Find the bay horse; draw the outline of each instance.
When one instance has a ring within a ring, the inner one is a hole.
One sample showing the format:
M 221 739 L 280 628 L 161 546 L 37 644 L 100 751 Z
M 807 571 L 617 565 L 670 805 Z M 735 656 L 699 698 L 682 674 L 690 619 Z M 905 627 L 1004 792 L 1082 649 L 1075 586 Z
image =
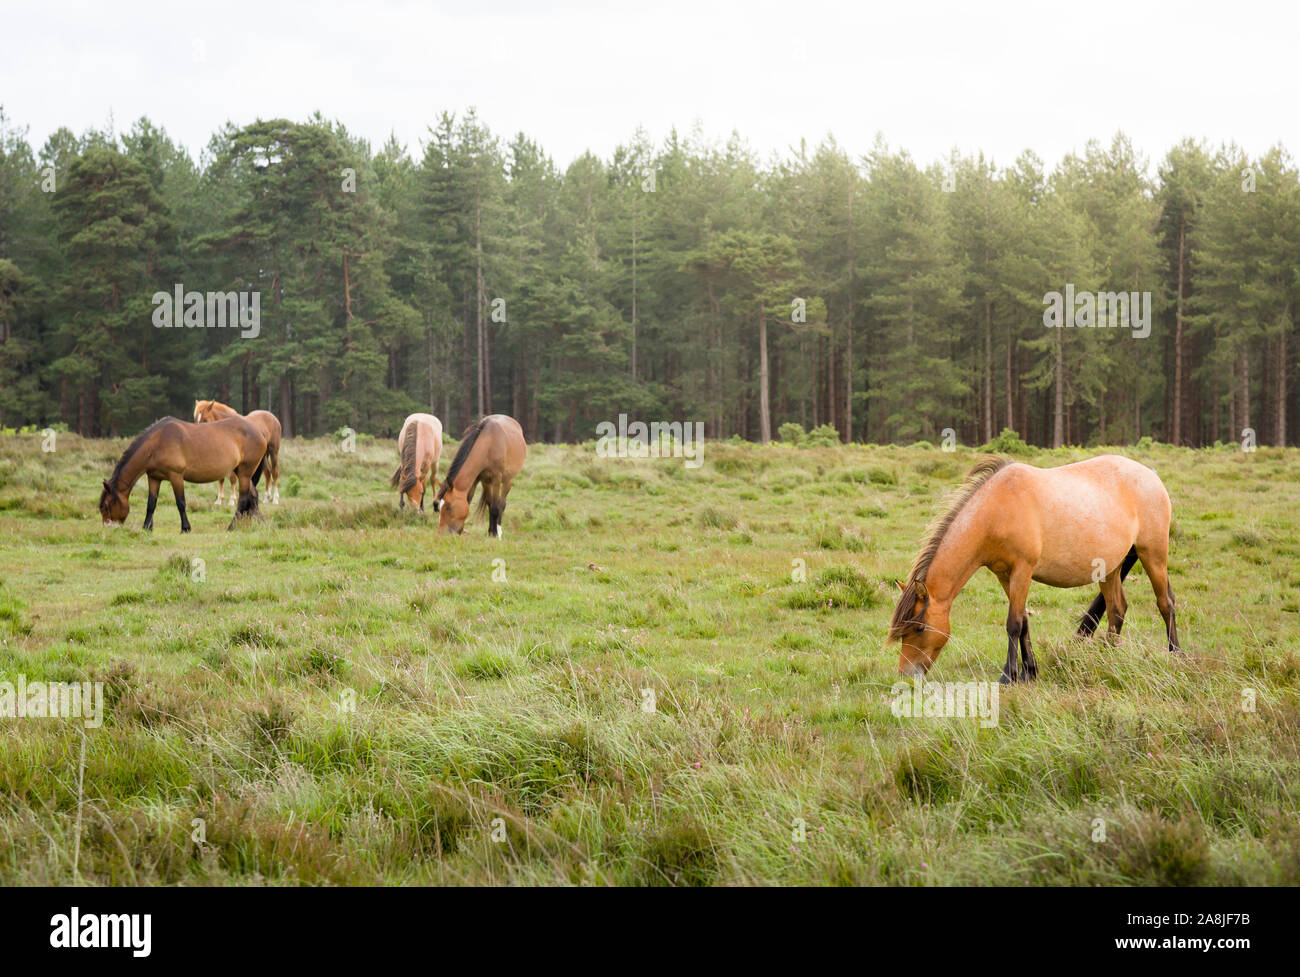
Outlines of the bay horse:
M 191 528 L 186 512 L 184 482 L 207 483 L 223 480 L 232 470 L 237 475 L 240 494 L 232 529 L 236 520 L 256 513 L 258 504 L 257 483 L 263 471 L 267 449 L 267 438 L 258 426 L 240 416 L 198 425 L 166 416 L 153 424 L 133 440 L 119 460 L 110 478 L 104 481 L 99 506 L 104 525 L 124 523 L 129 511 L 129 495 L 142 474 L 148 477 L 148 502 L 143 528 L 151 531 L 159 487 L 164 479 L 171 484 L 180 516 L 182 532 L 189 532 Z
M 510 416 L 495 414 L 484 417 L 466 431 L 438 495 L 440 532 L 462 534 L 477 485 L 481 483 L 484 489 L 478 505 L 479 512 L 486 507 L 489 513 L 488 535 L 502 538 L 502 516 L 513 480 L 522 469 L 526 454 L 526 444 L 520 424 Z
M 255 410 L 246 415 L 241 415 L 232 407 L 214 400 L 195 400 L 194 419 L 196 423 L 209 422 L 226 418 L 242 416 L 262 429 L 267 439 L 267 456 L 265 492 L 265 503 L 279 504 L 279 474 L 278 459 L 282 437 L 282 425 L 273 413 L 263 410 Z M 236 474 L 232 471 L 229 478 L 231 505 L 235 504 Z M 216 505 L 222 505 L 224 481 L 219 481 Z
M 398 438 L 400 462 L 389 483 L 399 491 L 399 508 L 404 508 L 407 502 L 423 511 L 426 488 L 432 483 L 436 489 L 437 467 L 442 447 L 442 424 L 436 416 L 426 413 L 413 413 L 406 418 Z M 434 502 L 435 512 L 440 508 L 441 495 Z
M 1003 683 L 1036 678 L 1037 668 L 1030 641 L 1026 604 L 1030 580 L 1065 589 L 1097 582 L 1101 591 L 1079 624 L 1078 635 L 1091 636 L 1103 611 L 1108 617 L 1109 634 L 1119 636 L 1127 606 L 1121 583 L 1133 564 L 1140 559 L 1150 581 L 1165 625 L 1169 652 L 1180 653 L 1174 600 L 1167 569 L 1171 501 L 1155 471 L 1123 456 L 1106 455 L 1045 470 L 1000 457 L 978 462 L 928 528 L 892 616 L 886 643 L 900 641 L 899 674 L 924 676 L 949 638 L 949 612 L 954 599 L 977 570 L 986 566 L 1000 581 L 1009 601 L 1007 659 L 1000 679 Z

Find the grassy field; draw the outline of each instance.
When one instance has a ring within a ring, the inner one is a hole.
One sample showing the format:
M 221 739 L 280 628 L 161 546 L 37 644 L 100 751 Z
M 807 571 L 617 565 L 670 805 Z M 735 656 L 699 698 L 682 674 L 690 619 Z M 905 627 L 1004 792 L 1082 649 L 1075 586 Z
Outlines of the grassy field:
M 286 442 L 282 502 L 242 531 L 226 532 L 231 509 L 214 509 L 215 486 L 189 487 L 193 533 L 183 536 L 166 486 L 151 534 L 143 534 L 144 484 L 137 485 L 127 528 L 103 529 L 94 503 L 125 442 L 59 437 L 55 453 L 43 453 L 39 436 L 0 436 L 0 681 L 104 681 L 107 707 L 102 729 L 71 719 L 0 719 L 0 883 L 997 884 L 1300 883 L 1300 452 L 1118 448 L 1159 470 L 1175 503 L 1172 573 L 1186 658 L 1172 661 L 1142 569 L 1128 578 L 1129 617 L 1121 644 L 1074 640 L 1072 628 L 1093 592 L 1034 587 L 1029 595 L 1040 681 L 1002 691 L 999 722 L 896 718 L 889 709 L 898 651 L 882 647 L 897 577 L 904 577 L 925 521 L 977 456 L 922 446 L 806 448 L 709 443 L 697 470 L 677 460 L 598 459 L 591 446 L 533 446 L 506 511 L 504 540 L 489 540 L 479 520 L 459 539 L 436 534 L 436 516 L 399 513 L 386 481 L 397 460 L 394 442 L 361 439 L 354 454 L 327 440 Z M 949 681 L 996 680 L 1005 656 L 1005 598 L 991 574 L 979 573 L 953 608 L 954 635 L 930 678 Z M 1023 456 L 1048 467 L 1098 452 L 1071 449 Z

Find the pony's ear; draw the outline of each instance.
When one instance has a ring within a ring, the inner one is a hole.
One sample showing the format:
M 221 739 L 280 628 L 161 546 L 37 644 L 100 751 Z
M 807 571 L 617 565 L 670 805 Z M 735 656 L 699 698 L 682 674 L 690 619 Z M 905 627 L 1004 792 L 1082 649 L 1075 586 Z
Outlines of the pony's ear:
M 112 491 L 112 488 L 108 480 L 103 480 L 103 486 L 106 491 Z
M 928 598 L 928 592 L 923 582 L 918 580 L 914 585 L 915 592 L 918 598 L 922 600 Z
M 906 590 L 905 586 L 901 580 L 895 579 L 896 585 L 901 592 Z

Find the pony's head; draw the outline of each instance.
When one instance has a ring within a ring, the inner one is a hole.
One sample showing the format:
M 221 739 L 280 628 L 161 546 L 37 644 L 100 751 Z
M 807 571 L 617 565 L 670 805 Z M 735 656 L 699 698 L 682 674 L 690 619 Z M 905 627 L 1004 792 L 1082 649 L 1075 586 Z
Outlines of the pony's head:
M 454 534 L 461 534 L 470 512 L 470 503 L 467 494 L 453 490 L 448 492 L 445 487 L 434 502 L 435 510 L 439 512 L 439 531 Z
M 108 480 L 104 480 L 99 504 L 103 525 L 114 525 L 124 523 L 129 513 L 129 499 L 113 487 Z
M 914 578 L 905 585 L 899 582 L 901 593 L 890 623 L 887 643 L 900 642 L 899 675 L 924 675 L 933 664 L 949 637 L 949 602 L 933 600 L 923 580 Z
M 203 422 L 211 408 L 213 402 L 210 400 L 196 400 L 194 407 L 194 421 L 197 423 Z

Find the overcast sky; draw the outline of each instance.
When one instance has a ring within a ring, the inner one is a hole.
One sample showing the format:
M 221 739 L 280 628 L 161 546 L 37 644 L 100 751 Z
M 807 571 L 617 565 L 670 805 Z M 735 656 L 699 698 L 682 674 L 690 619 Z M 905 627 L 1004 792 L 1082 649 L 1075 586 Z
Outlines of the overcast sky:
M 1299 4 L 1076 3 L 1052 11 L 1040 3 L 840 2 L 568 2 L 319 2 L 296 4 L 232 0 L 198 11 L 173 3 L 50 0 L 6 5 L 0 16 L 0 102 L 13 125 L 26 126 L 35 149 L 60 125 L 79 131 L 113 123 L 119 133 L 144 114 L 197 156 L 219 124 L 277 117 L 301 120 L 317 109 L 379 146 L 394 132 L 414 156 L 439 112 L 473 107 L 499 136 L 525 130 L 562 166 L 587 149 L 605 157 L 641 125 L 658 144 L 675 125 L 683 133 L 697 124 L 718 142 L 736 129 L 762 157 L 831 134 L 854 156 L 869 152 L 877 133 L 926 164 L 953 149 L 983 151 L 1005 166 L 1027 147 L 1049 161 L 1122 128 L 1154 163 L 1183 136 L 1236 142 L 1253 155 L 1279 141 L 1300 152 Z

